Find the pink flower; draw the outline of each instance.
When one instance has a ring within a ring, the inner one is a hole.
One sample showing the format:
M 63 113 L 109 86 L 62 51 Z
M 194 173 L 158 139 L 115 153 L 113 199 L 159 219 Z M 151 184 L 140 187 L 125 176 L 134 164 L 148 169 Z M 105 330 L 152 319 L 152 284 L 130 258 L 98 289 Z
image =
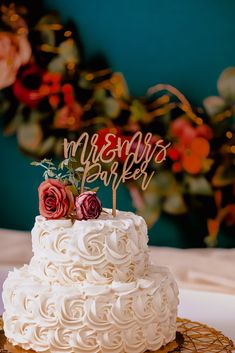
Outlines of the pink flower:
M 208 125 L 204 124 L 201 125 L 196 128 L 197 135 L 198 137 L 202 137 L 208 140 L 211 140 L 213 138 L 214 134 L 212 130 Z
M 101 202 L 97 196 L 95 192 L 89 191 L 88 191 L 79 195 L 76 199 L 75 203 L 76 207 L 77 218 L 80 220 L 85 220 L 98 218 L 102 210 L 102 206 Z
M 31 53 L 31 48 L 26 36 L 24 35 L 17 35 L 7 32 L 2 32 L 0 35 L 0 89 L 7 87 L 13 84 L 16 78 L 17 73 L 19 68 L 23 65 L 30 61 Z
M 171 127 L 172 135 L 180 140 L 182 146 L 187 147 L 190 143 L 197 135 L 196 129 L 191 125 L 189 121 L 188 121 L 183 118 L 177 118 L 177 119 L 173 121 Z
M 48 219 L 57 219 L 71 215 L 70 214 L 74 208 L 74 197 L 72 192 L 68 185 L 64 185 L 59 181 L 55 179 L 48 179 L 41 183 L 38 189 L 39 195 L 39 210 L 41 215 Z
M 81 122 L 81 117 L 83 113 L 83 111 L 81 105 L 76 102 L 71 103 L 73 104 L 67 105 L 66 105 L 59 110 L 58 110 L 56 114 L 54 123 L 54 127 L 60 129 L 67 129 L 71 131 L 76 131 L 80 128 Z

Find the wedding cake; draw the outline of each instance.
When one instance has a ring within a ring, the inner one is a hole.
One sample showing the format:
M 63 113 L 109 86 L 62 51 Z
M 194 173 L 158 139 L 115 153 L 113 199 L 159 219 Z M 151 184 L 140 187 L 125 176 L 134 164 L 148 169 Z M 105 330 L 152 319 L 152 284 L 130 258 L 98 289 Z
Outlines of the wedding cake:
M 3 314 L 4 332 L 10 344 L 38 352 L 53 353 L 140 353 L 148 351 L 155 351 L 175 340 L 178 299 L 178 290 L 174 279 L 167 268 L 152 266 L 149 259 L 147 226 L 143 218 L 130 212 L 117 211 L 114 202 L 112 210 L 104 209 L 95 191 L 84 189 L 84 184 L 80 182 L 82 175 L 76 175 L 82 169 L 77 167 L 77 161 L 69 157 L 56 168 L 50 159 L 33 163 L 43 167 L 45 180 L 39 185 L 39 212 L 32 231 L 32 242 L 33 256 L 29 264 L 10 272 L 3 286 L 3 299 L 5 310 Z
M 109 210 L 104 210 L 98 219 L 73 221 L 69 219 L 47 220 L 42 216 L 37 216 L 32 234 L 33 257 L 30 264 L 10 272 L 4 284 L 3 297 L 5 309 L 3 316 L 5 333 L 11 344 L 41 352 L 82 352 L 99 353 L 124 352 L 141 353 L 147 350 L 154 351 L 175 339 L 178 298 L 177 286 L 172 276 L 166 268 L 152 266 L 149 262 L 147 228 L 143 218 L 132 213 L 118 211 L 115 219 Z

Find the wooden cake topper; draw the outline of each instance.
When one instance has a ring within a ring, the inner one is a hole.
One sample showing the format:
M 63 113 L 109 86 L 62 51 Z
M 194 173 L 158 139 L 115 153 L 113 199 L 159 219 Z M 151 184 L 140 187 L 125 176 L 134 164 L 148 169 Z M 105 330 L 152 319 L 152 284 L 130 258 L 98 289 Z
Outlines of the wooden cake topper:
M 153 142 L 153 135 L 149 132 L 143 136 L 142 132 L 137 132 L 129 139 L 123 139 L 112 133 L 107 133 L 105 137 L 105 142 L 100 149 L 97 142 L 99 138 L 98 132 L 94 134 L 90 137 L 88 133 L 84 132 L 77 140 L 68 142 L 67 137 L 64 141 L 64 158 L 75 157 L 79 148 L 79 161 L 84 170 L 81 182 L 81 193 L 84 191 L 85 183 L 91 183 L 95 181 L 99 178 L 105 186 L 112 185 L 112 214 L 116 217 L 116 196 L 117 190 L 120 184 L 132 179 L 135 180 L 142 179 L 141 186 L 143 191 L 147 188 L 155 172 L 154 170 L 148 175 L 148 166 L 150 162 L 158 164 L 163 162 L 166 158 L 167 149 L 171 143 L 165 144 L 162 138 Z M 125 161 L 121 164 L 120 159 L 125 155 Z M 105 168 L 101 167 L 105 164 Z M 115 141 L 115 146 L 112 142 Z

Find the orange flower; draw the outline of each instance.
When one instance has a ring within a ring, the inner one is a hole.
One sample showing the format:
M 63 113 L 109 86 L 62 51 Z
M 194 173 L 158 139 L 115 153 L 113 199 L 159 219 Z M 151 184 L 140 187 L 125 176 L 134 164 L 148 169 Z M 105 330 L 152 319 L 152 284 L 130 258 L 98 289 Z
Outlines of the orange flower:
M 189 173 L 190 174 L 196 174 L 200 173 L 203 167 L 203 163 L 204 161 L 208 156 L 210 151 L 210 147 L 209 142 L 205 139 L 201 137 L 197 137 L 192 140 L 192 141 L 188 149 L 186 149 L 183 155 L 182 161 L 182 165 L 185 171 Z

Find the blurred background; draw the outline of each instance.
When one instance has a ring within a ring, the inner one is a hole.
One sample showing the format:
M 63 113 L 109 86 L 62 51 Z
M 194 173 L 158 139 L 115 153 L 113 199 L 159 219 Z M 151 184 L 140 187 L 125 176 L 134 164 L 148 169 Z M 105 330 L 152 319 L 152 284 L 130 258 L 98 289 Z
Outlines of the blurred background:
M 75 138 L 81 131 L 99 131 L 101 136 L 115 126 L 117 134 L 126 138 L 139 129 L 145 132 L 150 131 L 172 143 L 172 148 L 165 165 L 159 170 L 148 192 L 143 194 L 137 185 L 120 186 L 117 198 L 117 208 L 123 210 L 136 210 L 146 218 L 150 227 L 150 244 L 187 248 L 214 245 L 221 247 L 231 247 L 235 246 L 234 155 L 234 121 L 235 79 L 234 68 L 224 71 L 235 64 L 235 48 L 233 44 L 235 4 L 233 0 L 163 1 L 154 0 L 112 1 L 47 0 L 42 3 L 38 2 L 18 1 L 16 5 L 27 5 L 28 14 L 20 7 L 10 7 L 7 1 L 2 9 L 0 41 L 0 84 L 1 124 L 0 147 L 1 151 L 0 214 L 0 227 L 21 230 L 31 230 L 38 211 L 38 201 L 37 188 L 42 180 L 42 170 L 30 166 L 31 161 L 45 156 L 59 159 L 61 151 L 61 137 Z M 99 195 L 105 207 L 111 207 L 111 190 L 100 185 Z M 17 63 L 11 71 L 6 63 L 8 46 L 14 45 L 18 48 L 9 52 Z M 21 41 L 17 45 L 6 33 L 19 36 Z M 54 15 L 48 15 L 52 9 L 58 11 L 60 20 Z M 161 82 L 172 86 L 155 86 Z M 75 120 L 67 122 L 72 116 Z

